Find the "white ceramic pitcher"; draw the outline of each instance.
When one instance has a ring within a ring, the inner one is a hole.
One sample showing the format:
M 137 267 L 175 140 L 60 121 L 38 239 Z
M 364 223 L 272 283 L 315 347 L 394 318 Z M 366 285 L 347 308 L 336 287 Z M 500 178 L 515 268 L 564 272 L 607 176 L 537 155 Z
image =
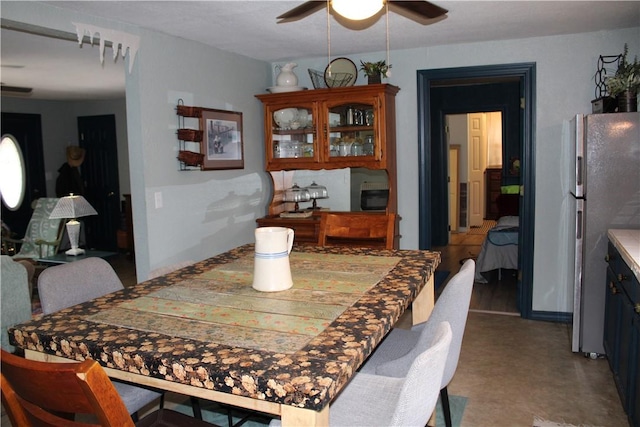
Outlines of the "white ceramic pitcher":
M 294 240 L 294 230 L 289 228 L 279 227 L 260 227 L 255 229 L 255 252 L 254 269 L 253 288 L 259 291 L 268 292 L 282 291 L 291 288 L 293 284 L 290 268 L 289 257 Z
M 277 86 L 281 86 L 296 87 L 298 83 L 298 79 L 296 75 L 293 71 L 293 68 L 297 67 L 297 63 L 288 63 L 283 66 L 276 65 L 276 70 L 279 70 L 279 74 L 276 78 L 276 82 Z

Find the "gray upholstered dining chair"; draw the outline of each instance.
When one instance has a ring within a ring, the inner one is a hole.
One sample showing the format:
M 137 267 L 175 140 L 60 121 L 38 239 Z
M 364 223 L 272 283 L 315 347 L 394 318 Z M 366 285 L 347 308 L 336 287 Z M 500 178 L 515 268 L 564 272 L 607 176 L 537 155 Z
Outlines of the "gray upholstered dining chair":
M 0 340 L 1 348 L 8 352 L 12 352 L 16 349 L 9 343 L 9 337 L 6 329 L 10 326 L 30 320 L 32 315 L 31 306 L 30 290 L 28 275 L 25 266 L 6 255 L 2 255 L 0 269 L 1 276 L 0 297 L 1 308 L 0 317 L 0 324 L 1 336 Z
M 448 322 L 442 322 L 435 328 L 431 345 L 413 360 L 403 378 L 398 378 L 357 372 L 343 391 L 331 403 L 329 414 L 329 423 L 332 427 L 343 426 L 426 426 L 436 404 L 452 336 L 451 328 Z M 280 419 L 271 420 L 270 426 L 281 426 Z
M 447 387 L 454 375 L 457 367 L 468 313 L 473 285 L 475 269 L 475 262 L 470 258 L 462 266 L 460 270 L 446 285 L 436 303 L 432 313 L 427 321 L 415 326 L 410 330 L 396 328 L 392 330 L 361 368 L 359 372 L 400 377 L 406 375 L 408 368 L 411 364 L 413 359 L 423 352 L 430 344 L 440 323 L 446 321 L 450 323 L 453 336 L 442 381 L 440 394 L 446 426 L 451 427 L 451 418 Z
M 46 268 L 38 278 L 38 291 L 42 307 L 43 314 L 49 314 L 71 306 L 85 302 L 122 289 L 124 286 L 109 263 L 101 258 L 92 258 L 94 257 Z M 161 407 L 163 394 L 158 391 L 128 384 L 124 382 L 113 380 L 113 384 L 120 395 L 128 410 L 135 420 L 140 409 L 160 398 Z

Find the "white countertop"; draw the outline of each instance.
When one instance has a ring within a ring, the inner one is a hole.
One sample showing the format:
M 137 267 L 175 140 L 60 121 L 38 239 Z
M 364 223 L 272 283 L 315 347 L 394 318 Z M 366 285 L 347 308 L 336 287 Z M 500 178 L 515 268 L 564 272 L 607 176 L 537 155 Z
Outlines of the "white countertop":
M 608 229 L 608 237 L 619 252 L 621 256 L 633 272 L 637 279 L 640 281 L 640 230 L 620 229 Z

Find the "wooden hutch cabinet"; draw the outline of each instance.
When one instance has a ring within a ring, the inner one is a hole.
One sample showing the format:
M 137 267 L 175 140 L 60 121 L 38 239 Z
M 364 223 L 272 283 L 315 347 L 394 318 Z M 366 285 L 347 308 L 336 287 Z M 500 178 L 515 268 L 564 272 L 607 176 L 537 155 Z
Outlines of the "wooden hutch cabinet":
M 294 239 L 296 244 L 311 245 L 317 245 L 319 238 L 319 233 L 321 217 L 321 212 L 318 212 L 307 218 L 286 218 L 275 215 L 270 215 L 256 220 L 259 227 L 284 227 L 293 229 L 295 233 L 295 237 Z
M 266 170 L 270 172 L 300 170 L 327 170 L 347 168 L 365 168 L 375 170 L 385 170 L 387 174 L 389 195 L 386 212 L 397 212 L 395 98 L 400 88 L 387 84 L 368 85 L 255 95 L 263 103 L 266 162 Z M 285 190 L 271 175 L 274 187 L 273 198 L 269 206 L 269 216 L 257 220 L 260 226 L 286 226 L 296 230 L 296 240 L 300 243 L 315 243 L 318 237 L 320 213 L 315 211 L 311 217 L 302 219 L 280 218 L 279 213 L 293 210 L 293 204 L 282 202 L 282 195 Z

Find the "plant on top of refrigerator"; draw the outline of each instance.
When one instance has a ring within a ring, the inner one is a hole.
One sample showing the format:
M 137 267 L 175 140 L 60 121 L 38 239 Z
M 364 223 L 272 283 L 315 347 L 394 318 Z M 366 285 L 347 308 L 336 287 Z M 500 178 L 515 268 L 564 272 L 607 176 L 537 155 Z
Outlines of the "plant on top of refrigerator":
M 640 87 L 640 63 L 636 55 L 633 62 L 627 62 L 628 47 L 625 42 L 623 54 L 622 54 L 618 64 L 618 68 L 614 76 L 609 77 L 604 80 L 607 87 L 609 94 L 614 97 L 624 92 L 628 91 L 633 94 L 637 94 Z

